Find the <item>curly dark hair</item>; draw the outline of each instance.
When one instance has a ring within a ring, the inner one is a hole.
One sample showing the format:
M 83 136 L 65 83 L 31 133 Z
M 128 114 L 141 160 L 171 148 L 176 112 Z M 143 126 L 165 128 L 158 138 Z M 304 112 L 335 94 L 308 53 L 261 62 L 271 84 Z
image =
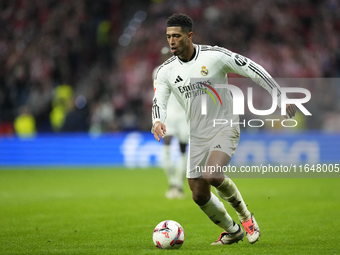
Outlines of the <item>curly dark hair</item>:
M 175 13 L 167 19 L 167 27 L 172 27 L 179 26 L 184 31 L 189 32 L 193 31 L 193 21 L 190 17 L 185 14 L 177 13 Z

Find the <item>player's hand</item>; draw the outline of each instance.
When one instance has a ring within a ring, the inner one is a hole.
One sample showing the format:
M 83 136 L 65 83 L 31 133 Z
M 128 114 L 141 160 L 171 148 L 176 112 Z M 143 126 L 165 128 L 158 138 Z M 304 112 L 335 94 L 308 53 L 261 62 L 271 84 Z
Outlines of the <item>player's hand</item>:
M 154 125 L 154 135 L 155 139 L 159 142 L 160 140 L 160 136 L 163 140 L 164 139 L 166 132 L 166 126 L 164 124 L 159 121 L 157 121 Z
M 288 104 L 286 107 L 286 113 L 285 118 L 288 119 L 294 117 L 296 113 L 296 108 L 295 104 Z

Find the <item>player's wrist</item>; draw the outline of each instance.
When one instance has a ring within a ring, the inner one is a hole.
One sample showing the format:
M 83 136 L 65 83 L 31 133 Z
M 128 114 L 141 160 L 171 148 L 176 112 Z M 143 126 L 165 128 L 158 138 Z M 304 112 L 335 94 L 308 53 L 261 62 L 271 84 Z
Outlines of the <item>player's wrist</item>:
M 162 123 L 160 121 L 156 121 L 153 125 L 153 128 L 155 128 L 160 124 Z
M 155 130 L 158 125 L 161 124 L 160 120 L 156 120 L 153 124 L 151 132 L 154 133 Z

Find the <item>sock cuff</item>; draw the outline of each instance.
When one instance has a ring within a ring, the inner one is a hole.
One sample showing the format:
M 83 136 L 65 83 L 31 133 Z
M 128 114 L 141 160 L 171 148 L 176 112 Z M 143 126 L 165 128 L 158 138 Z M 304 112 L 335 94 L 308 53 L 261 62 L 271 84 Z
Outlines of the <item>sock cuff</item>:
M 202 209 L 203 209 L 211 205 L 211 204 L 215 204 L 216 203 L 216 199 L 219 203 L 220 201 L 211 191 L 211 197 L 209 201 L 204 205 L 199 207 Z
M 218 190 L 222 190 L 227 189 L 230 184 L 231 184 L 232 180 L 229 178 L 225 178 L 221 184 L 217 187 L 215 188 Z

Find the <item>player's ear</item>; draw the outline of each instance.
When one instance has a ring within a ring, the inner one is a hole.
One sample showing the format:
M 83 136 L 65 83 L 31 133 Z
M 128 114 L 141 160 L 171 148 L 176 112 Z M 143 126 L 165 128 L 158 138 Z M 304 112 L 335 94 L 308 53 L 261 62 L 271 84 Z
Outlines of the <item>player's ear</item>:
M 188 38 L 191 40 L 193 36 L 193 32 L 192 31 L 188 33 Z

